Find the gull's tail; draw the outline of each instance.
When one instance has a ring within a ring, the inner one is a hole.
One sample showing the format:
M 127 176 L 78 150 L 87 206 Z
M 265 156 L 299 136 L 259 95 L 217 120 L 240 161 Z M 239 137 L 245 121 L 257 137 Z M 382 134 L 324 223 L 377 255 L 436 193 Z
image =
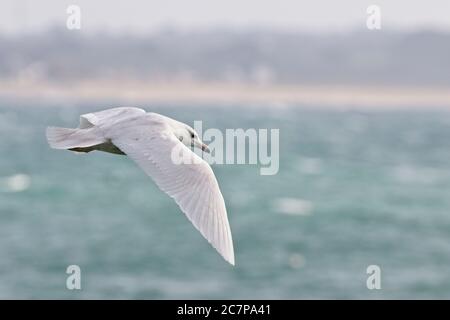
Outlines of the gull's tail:
M 55 149 L 71 149 L 84 148 L 94 146 L 105 142 L 104 138 L 100 137 L 96 135 L 94 130 L 90 129 L 81 129 L 77 128 L 75 129 L 55 127 L 48 127 L 46 131 L 47 140 L 50 146 Z

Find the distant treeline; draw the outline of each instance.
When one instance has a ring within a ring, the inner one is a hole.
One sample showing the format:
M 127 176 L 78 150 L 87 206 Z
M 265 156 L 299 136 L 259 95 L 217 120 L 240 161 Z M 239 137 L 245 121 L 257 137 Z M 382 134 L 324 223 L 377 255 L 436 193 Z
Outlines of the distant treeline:
M 200 81 L 235 81 L 273 83 L 366 84 L 442 85 L 450 85 L 450 34 L 427 31 L 416 33 L 396 33 L 382 30 L 326 35 L 256 31 L 243 33 L 227 31 L 191 32 L 162 32 L 148 36 L 102 34 L 85 36 L 82 31 L 51 31 L 39 34 L 16 36 L 0 36 L 0 78 L 11 78 L 23 76 L 37 76 L 51 81 L 74 80 L 96 77 L 124 77 L 163 80 L 182 79 Z

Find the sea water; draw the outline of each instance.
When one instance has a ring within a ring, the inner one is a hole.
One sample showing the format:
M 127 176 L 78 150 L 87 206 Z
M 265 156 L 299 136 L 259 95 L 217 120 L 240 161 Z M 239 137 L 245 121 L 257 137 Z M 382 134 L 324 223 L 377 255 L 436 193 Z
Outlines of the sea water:
M 232 267 L 222 259 L 185 217 L 174 202 L 167 196 L 128 158 L 99 152 L 82 155 L 48 148 L 45 136 L 46 125 L 76 127 L 79 114 L 102 109 L 100 104 L 43 107 L 2 103 L 0 115 L 0 298 L 51 298 L 74 299 L 108 298 L 179 299 L 241 299 L 354 298 L 358 299 L 431 298 L 450 298 L 450 114 L 445 112 L 393 111 L 366 112 L 329 110 L 310 107 L 275 108 L 228 106 L 143 106 L 149 111 L 156 111 L 192 125 L 195 120 L 202 120 L 204 128 L 280 129 L 279 170 L 276 175 L 262 176 L 258 165 L 212 165 L 226 202 L 235 248 L 236 266 Z M 81 271 L 81 290 L 67 290 L 67 269 L 69 265 L 78 265 Z M 370 290 L 367 285 L 368 266 L 379 266 L 380 289 Z

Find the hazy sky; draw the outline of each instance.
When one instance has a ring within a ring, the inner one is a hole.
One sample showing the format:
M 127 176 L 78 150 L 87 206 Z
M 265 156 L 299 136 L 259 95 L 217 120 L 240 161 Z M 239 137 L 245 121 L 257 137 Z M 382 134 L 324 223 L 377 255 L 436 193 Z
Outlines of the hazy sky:
M 0 9 L 0 33 L 34 32 L 53 26 L 65 28 L 65 23 L 67 16 L 66 9 L 71 3 L 81 6 L 83 32 L 107 31 L 112 32 L 151 32 L 166 27 L 174 27 L 191 29 L 221 27 L 246 28 L 273 28 L 320 31 L 341 31 L 352 28 L 365 28 L 366 8 L 373 3 L 379 5 L 382 11 L 382 29 L 400 28 L 413 29 L 429 28 L 450 30 L 450 0 L 333 0 L 173 0 L 38 0 L 1 0 Z

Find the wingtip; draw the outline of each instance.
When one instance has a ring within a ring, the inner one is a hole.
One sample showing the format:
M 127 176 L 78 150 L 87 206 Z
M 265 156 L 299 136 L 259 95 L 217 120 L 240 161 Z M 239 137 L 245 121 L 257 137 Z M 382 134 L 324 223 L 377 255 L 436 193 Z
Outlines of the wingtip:
M 228 263 L 234 267 L 235 265 L 235 260 L 234 253 L 233 253 L 229 256 L 222 255 L 224 256 L 222 256 Z

